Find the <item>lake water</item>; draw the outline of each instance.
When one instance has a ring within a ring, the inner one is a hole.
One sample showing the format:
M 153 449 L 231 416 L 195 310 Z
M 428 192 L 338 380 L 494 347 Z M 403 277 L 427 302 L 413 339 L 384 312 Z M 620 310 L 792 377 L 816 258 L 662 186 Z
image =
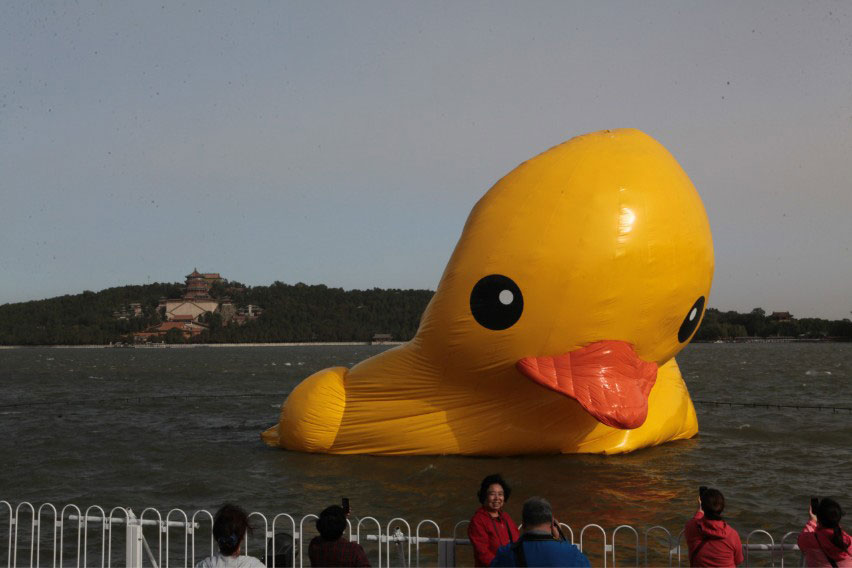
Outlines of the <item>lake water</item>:
M 619 456 L 572 455 L 504 458 L 328 456 L 289 452 L 264 446 L 258 433 L 277 422 L 281 401 L 301 379 L 326 366 L 353 364 L 384 349 L 378 346 L 285 346 L 175 349 L 0 349 L 0 501 L 66 504 L 196 509 L 214 509 L 226 499 L 263 512 L 314 513 L 348 495 L 355 513 L 386 520 L 399 515 L 415 522 L 427 518 L 437 521 L 445 531 L 474 512 L 479 481 L 487 474 L 501 472 L 515 489 L 506 509 L 518 520 L 522 499 L 535 494 L 549 497 L 559 518 L 575 527 L 597 522 L 610 531 L 619 524 L 662 525 L 677 533 L 694 510 L 698 485 L 719 487 L 728 499 L 727 518 L 741 533 L 762 527 L 777 537 L 804 525 L 809 495 L 833 495 L 852 510 L 852 413 L 783 408 L 747 408 L 696 404 L 700 427 L 699 437 Z M 694 400 L 852 407 L 852 344 L 694 344 L 677 357 Z M 265 396 L 238 397 L 246 393 L 269 393 Z

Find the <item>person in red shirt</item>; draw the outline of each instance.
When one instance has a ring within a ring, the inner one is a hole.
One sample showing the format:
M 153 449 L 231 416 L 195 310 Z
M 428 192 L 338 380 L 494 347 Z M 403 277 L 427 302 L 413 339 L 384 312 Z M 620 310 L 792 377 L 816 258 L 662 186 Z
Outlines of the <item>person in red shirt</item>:
M 725 506 L 725 500 L 723 494 L 715 489 L 709 488 L 701 491 L 699 498 L 699 507 L 693 518 L 686 523 L 685 534 L 689 552 L 690 567 L 732 567 L 740 564 L 744 561 L 742 544 L 739 534 L 722 519 L 721 515 Z
M 503 509 L 511 494 L 511 488 L 499 473 L 485 477 L 482 481 L 477 496 L 482 506 L 474 514 L 468 527 L 468 535 L 474 550 L 474 563 L 476 567 L 485 567 L 490 565 L 500 547 L 517 541 L 519 537 L 517 527 L 512 519 Z
M 370 565 L 365 552 L 361 545 L 356 542 L 351 542 L 342 535 L 347 525 L 346 513 L 342 507 L 335 505 L 323 509 L 316 522 L 316 527 L 321 534 L 310 541 L 308 550 L 311 567 L 369 567 Z
M 830 498 L 823 498 L 816 506 L 816 511 L 809 507 L 809 520 L 798 537 L 797 543 L 805 558 L 805 562 L 808 567 L 852 567 L 852 537 L 841 528 L 840 523 L 843 512 L 838 502 Z

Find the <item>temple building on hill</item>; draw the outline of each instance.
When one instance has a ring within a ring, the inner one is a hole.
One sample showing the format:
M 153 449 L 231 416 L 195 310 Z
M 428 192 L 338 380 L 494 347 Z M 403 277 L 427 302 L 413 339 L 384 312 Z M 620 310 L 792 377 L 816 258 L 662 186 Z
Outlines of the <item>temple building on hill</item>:
M 177 320 L 162 323 L 143 332 L 137 332 L 133 334 L 134 343 L 145 343 L 153 338 L 165 336 L 171 330 L 178 330 L 186 341 L 200 334 L 207 327 L 193 321 Z
M 133 333 L 135 343 L 142 343 L 165 336 L 169 331 L 178 330 L 186 341 L 199 335 L 208 327 L 202 316 L 208 313 L 220 314 L 222 325 L 226 326 L 230 324 L 241 325 L 258 317 L 263 312 L 259 306 L 249 305 L 238 310 L 229 296 L 222 296 L 222 292 L 241 290 L 241 287 L 228 288 L 228 281 L 218 273 L 199 273 L 196 267 L 186 278 L 186 285 L 184 293 L 180 298 L 174 299 L 161 298 L 158 307 L 164 321 L 141 332 Z M 211 289 L 216 284 L 220 284 L 218 299 L 211 296 Z
M 264 312 L 259 306 L 248 304 L 245 308 L 241 308 L 236 311 L 230 316 L 237 325 L 242 325 L 248 321 L 256 319 Z M 224 318 L 224 309 L 223 311 L 223 320 Z
M 143 317 L 144 313 L 143 312 L 142 304 L 138 302 L 131 303 L 119 310 L 113 312 L 113 318 L 121 320 L 127 320 L 131 318 L 138 318 Z
M 785 311 L 783 312 L 776 312 L 774 311 L 767 319 L 775 321 L 780 323 L 785 322 L 790 322 L 794 319 L 790 312 Z
M 191 316 L 191 320 L 196 320 L 206 312 L 216 312 L 220 306 L 220 301 L 212 298 L 210 294 L 210 289 L 215 282 L 227 282 L 217 273 L 199 273 L 196 268 L 192 273 L 186 276 L 186 291 L 180 299 L 161 299 L 159 306 L 166 321 L 171 321 L 180 319 L 185 321 L 186 316 Z

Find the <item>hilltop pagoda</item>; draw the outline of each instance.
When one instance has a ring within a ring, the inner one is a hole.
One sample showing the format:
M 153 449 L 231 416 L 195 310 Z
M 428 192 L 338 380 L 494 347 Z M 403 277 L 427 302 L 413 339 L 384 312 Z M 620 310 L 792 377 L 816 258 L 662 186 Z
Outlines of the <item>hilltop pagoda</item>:
M 165 321 L 197 321 L 200 316 L 207 312 L 216 312 L 220 307 L 220 301 L 211 297 L 210 290 L 214 283 L 226 281 L 217 273 L 199 273 L 196 267 L 193 272 L 186 276 L 186 291 L 180 299 L 164 299 L 160 301 L 159 307 L 163 309 Z

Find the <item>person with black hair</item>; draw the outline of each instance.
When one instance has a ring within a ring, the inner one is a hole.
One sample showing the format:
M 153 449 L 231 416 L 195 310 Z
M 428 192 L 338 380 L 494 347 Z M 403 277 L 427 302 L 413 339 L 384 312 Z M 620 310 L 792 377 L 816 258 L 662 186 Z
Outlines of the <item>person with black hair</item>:
M 490 566 L 495 567 L 575 567 L 582 568 L 591 566 L 588 559 L 575 545 L 565 539 L 553 517 L 551 505 L 547 500 L 539 497 L 532 497 L 525 502 L 522 509 L 523 533 L 517 541 L 499 548 Z
M 502 546 L 517 541 L 519 536 L 517 528 L 513 520 L 503 509 L 511 494 L 511 488 L 500 474 L 492 474 L 482 480 L 477 496 L 481 505 L 471 519 L 468 529 L 468 535 L 474 550 L 474 563 L 476 567 L 484 567 L 489 566 L 497 551 Z
M 240 507 L 226 502 L 215 514 L 213 525 L 213 536 L 218 545 L 219 552 L 197 563 L 195 568 L 264 568 L 265 564 L 258 559 L 247 555 L 240 555 L 247 531 L 252 534 L 252 528 L 249 523 L 247 513 Z
M 369 567 L 370 563 L 362 546 L 343 537 L 343 533 L 347 525 L 347 514 L 341 506 L 335 505 L 323 509 L 316 522 L 316 528 L 321 534 L 311 540 L 309 546 L 309 556 L 312 567 Z
M 684 530 L 689 552 L 690 566 L 732 567 L 741 564 L 744 560 L 742 544 L 739 534 L 723 520 L 721 515 L 725 507 L 725 499 L 722 493 L 716 489 L 702 487 L 699 496 L 699 507 L 693 518 L 687 522 Z
M 840 525 L 840 521 L 844 514 L 838 502 L 830 498 L 824 498 L 819 500 L 815 511 L 809 506 L 809 519 L 798 538 L 797 543 L 805 558 L 805 562 L 808 567 L 852 567 L 852 536 L 845 532 Z

